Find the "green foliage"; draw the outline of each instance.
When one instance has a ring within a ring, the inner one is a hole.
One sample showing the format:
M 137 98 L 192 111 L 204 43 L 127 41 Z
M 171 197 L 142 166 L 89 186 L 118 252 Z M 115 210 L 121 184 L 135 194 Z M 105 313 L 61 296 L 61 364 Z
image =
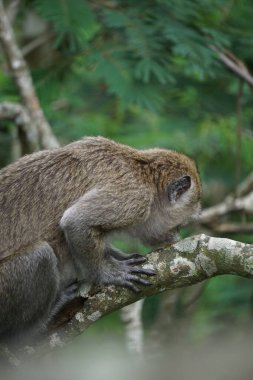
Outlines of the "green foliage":
M 50 40 L 26 56 L 43 109 L 56 134 L 63 144 L 86 135 L 102 135 L 139 148 L 157 146 L 182 151 L 192 156 L 197 160 L 204 187 L 204 204 L 213 204 L 217 193 L 211 189 L 214 182 L 223 188 L 224 194 L 234 189 L 236 160 L 236 128 L 238 117 L 236 109 L 238 94 L 239 80 L 221 64 L 209 46 L 213 45 L 230 50 L 242 60 L 253 72 L 252 37 L 253 6 L 251 0 L 137 0 L 92 1 L 86 0 L 28 0 L 22 2 L 16 30 L 21 45 L 27 43 L 23 23 L 28 12 L 37 12 L 50 32 Z M 206 335 L 225 330 L 230 316 L 233 324 L 245 323 L 250 316 L 252 304 L 252 282 L 231 277 L 224 277 L 211 280 L 194 315 L 193 322 L 193 336 L 202 338 Z M 241 99 L 242 107 L 242 122 L 241 177 L 246 176 L 253 169 L 253 130 L 252 91 L 245 83 Z M 0 162 L 2 167 L 10 159 L 11 125 L 0 124 Z M 18 101 L 19 97 L 12 81 L 3 69 L 0 73 L 0 100 Z M 152 323 L 159 305 L 160 297 L 154 297 L 143 307 L 146 326 Z M 114 326 L 120 329 L 119 316 L 115 315 L 99 323 L 98 331 Z M 123 250 L 147 252 L 142 246 L 121 242 L 116 242 Z M 253 243 L 252 237 L 239 235 L 236 239 Z M 46 68 L 40 61 L 41 55 L 50 57 Z M 182 236 L 186 236 L 192 231 L 185 229 Z M 0 56 L 0 63 L 4 68 L 4 59 Z
M 10 128 L 9 124 L 8 126 L 2 125 L 2 123 L 0 123 L 0 160 L 1 166 L 4 166 L 10 163 L 11 162 L 11 158 L 10 151 L 12 144 L 12 138 Z
M 67 55 L 70 62 L 60 62 L 68 71 L 73 62 L 82 71 L 84 83 L 87 76 L 92 76 L 97 83 L 105 81 L 107 93 L 118 96 L 124 107 L 134 104 L 155 111 L 160 111 L 164 109 L 165 85 L 167 93 L 178 86 L 178 82 L 184 80 L 186 85 L 189 78 L 197 82 L 202 82 L 207 79 L 217 77 L 221 69 L 209 45 L 230 46 L 238 29 L 232 17 L 233 33 L 229 34 L 224 33 L 225 26 L 230 28 L 230 21 L 227 2 L 222 0 L 210 1 L 194 1 L 185 3 L 185 1 L 140 1 L 136 2 L 119 0 L 114 2 L 112 6 L 102 3 L 95 6 L 92 2 L 75 0 L 70 2 L 63 0 L 35 0 L 35 10 L 51 25 L 55 33 L 54 48 Z
M 35 3 L 35 8 L 41 16 L 43 16 L 47 21 L 51 23 L 56 34 L 54 45 L 57 49 L 65 40 L 67 38 L 69 52 L 76 52 L 81 47 L 83 48 L 88 40 L 92 38 L 97 28 L 94 15 L 91 9 L 85 0 L 81 1 L 77 0 L 42 0 L 44 1 L 36 0 Z
M 235 327 L 238 323 L 238 327 L 243 323 L 248 323 L 250 318 L 252 306 L 252 285 L 250 280 L 244 279 L 234 276 L 224 276 L 210 280 L 204 295 L 201 299 L 198 311 L 195 315 L 194 325 L 194 331 L 195 337 L 202 339 L 208 335 L 216 335 Z
M 4 73 L 0 71 L 0 89 L 1 87 L 0 96 L 0 100 L 1 102 L 6 101 L 12 101 L 14 102 L 19 100 L 19 97 L 15 88 L 14 89 L 12 78 L 9 78 L 11 77 L 5 75 Z

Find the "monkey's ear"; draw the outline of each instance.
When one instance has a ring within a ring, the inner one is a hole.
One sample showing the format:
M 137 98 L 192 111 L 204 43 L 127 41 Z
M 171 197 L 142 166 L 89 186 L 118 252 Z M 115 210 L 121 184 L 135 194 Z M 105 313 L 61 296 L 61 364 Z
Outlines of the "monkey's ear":
M 177 201 L 191 186 L 191 177 L 187 175 L 186 175 L 170 183 L 168 187 L 168 197 L 170 201 L 172 203 Z

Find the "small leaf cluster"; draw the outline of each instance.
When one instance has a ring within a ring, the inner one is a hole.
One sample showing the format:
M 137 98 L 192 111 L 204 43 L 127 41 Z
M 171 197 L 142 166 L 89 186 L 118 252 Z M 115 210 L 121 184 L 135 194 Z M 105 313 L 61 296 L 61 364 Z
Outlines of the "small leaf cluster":
M 88 76 L 98 83 L 103 83 L 108 95 L 117 96 L 120 100 L 122 106 L 133 104 L 155 111 L 160 111 L 166 107 L 166 95 L 170 89 L 178 88 L 183 80 L 187 84 L 190 79 L 200 83 L 217 76 L 221 69 L 213 52 L 209 46 L 213 44 L 219 47 L 230 47 L 237 32 L 237 26 L 234 22 L 233 8 L 228 1 L 220 0 L 195 0 L 191 1 L 179 0 L 141 0 L 137 1 L 127 0 L 101 1 L 75 0 L 37 0 L 31 3 L 34 9 L 45 21 L 49 23 L 54 33 L 53 48 L 62 54 L 62 59 L 56 63 L 59 71 L 59 66 L 63 66 L 67 72 L 75 70 L 81 71 L 84 79 Z M 233 29 L 233 33 L 228 34 L 224 31 L 229 27 Z

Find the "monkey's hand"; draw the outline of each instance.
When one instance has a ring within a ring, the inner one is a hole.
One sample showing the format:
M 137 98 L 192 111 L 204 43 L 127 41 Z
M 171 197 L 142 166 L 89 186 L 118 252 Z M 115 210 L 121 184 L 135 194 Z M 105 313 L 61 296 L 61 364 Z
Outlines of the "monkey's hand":
M 141 268 L 140 264 L 146 263 L 146 258 L 138 254 L 134 254 L 127 257 L 122 256 L 121 255 L 119 259 L 115 257 L 108 258 L 106 266 L 100 279 L 100 283 L 107 284 L 112 284 L 120 286 L 127 287 L 135 292 L 139 292 L 141 291 L 136 284 L 148 286 L 152 284 L 149 280 L 140 277 L 140 275 L 153 276 L 156 274 L 153 270 Z
M 151 285 L 149 281 L 140 277 L 140 274 L 151 276 L 155 274 L 154 272 L 143 268 L 139 265 L 145 261 L 146 258 L 133 256 L 128 258 L 123 259 L 109 253 L 106 245 L 107 237 L 116 231 L 123 231 L 136 224 L 146 219 L 149 215 L 151 202 L 151 195 L 146 192 L 146 188 L 130 186 L 126 183 L 123 187 L 119 188 L 116 187 L 93 189 L 77 200 L 70 208 L 65 211 L 61 220 L 60 225 L 63 230 L 70 249 L 76 270 L 78 280 L 85 280 L 89 283 L 94 284 L 113 284 L 128 287 L 137 292 L 141 290 L 134 284 Z

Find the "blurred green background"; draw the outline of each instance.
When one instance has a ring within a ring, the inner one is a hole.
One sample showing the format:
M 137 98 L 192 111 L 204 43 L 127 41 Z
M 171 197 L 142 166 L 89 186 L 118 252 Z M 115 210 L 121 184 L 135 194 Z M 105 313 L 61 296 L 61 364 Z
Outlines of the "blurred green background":
M 77 0 L 22 0 L 13 23 L 19 45 L 30 68 L 36 90 L 47 118 L 60 142 L 64 144 L 88 135 L 101 135 L 140 148 L 157 146 L 181 151 L 196 159 L 203 183 L 203 207 L 214 205 L 235 189 L 236 184 L 253 170 L 253 113 L 251 88 L 224 66 L 210 46 L 216 47 L 231 52 L 253 71 L 253 8 L 251 0 L 140 0 L 136 1 L 104 0 L 91 1 Z M 237 331 L 252 332 L 253 312 L 253 282 L 233 276 L 224 276 L 212 279 L 206 283 L 193 307 L 189 306 L 189 289 L 179 290 L 173 308 L 167 311 L 176 326 L 180 327 L 172 335 L 170 324 L 167 320 L 165 336 L 177 338 L 180 333 L 194 342 Z M 15 125 L 0 120 L 0 162 L 1 168 L 12 161 L 14 156 Z M 144 325 L 147 338 L 152 338 L 152 332 L 159 324 L 162 303 L 167 296 L 160 295 L 146 300 L 143 310 Z M 106 337 L 112 333 L 123 341 L 123 329 L 117 312 L 94 324 L 84 335 Z M 0 54 L 0 101 L 20 101 L 19 94 L 6 68 L 5 56 Z M 134 242 L 116 242 L 126 251 L 144 250 Z M 253 235 L 225 235 L 240 241 L 253 243 Z M 204 230 L 196 228 L 182 231 L 182 237 Z M 238 146 L 238 123 L 242 129 Z M 240 221 L 245 216 L 235 215 L 234 220 Z

